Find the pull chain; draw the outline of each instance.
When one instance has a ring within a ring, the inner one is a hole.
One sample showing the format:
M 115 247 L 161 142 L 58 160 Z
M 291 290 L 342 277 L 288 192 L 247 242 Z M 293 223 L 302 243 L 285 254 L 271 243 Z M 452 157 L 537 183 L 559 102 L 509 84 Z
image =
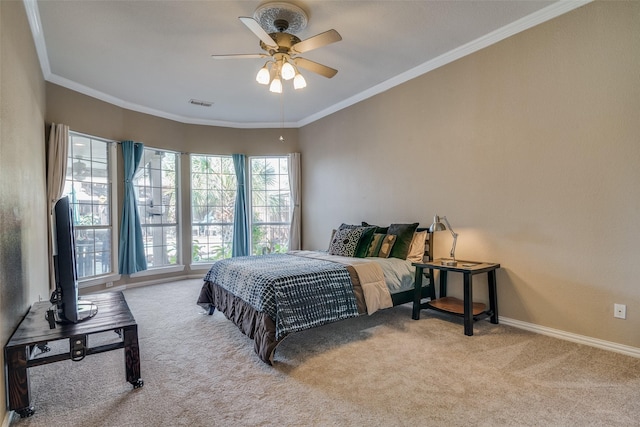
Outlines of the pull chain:
M 284 126 L 284 108 L 283 93 L 280 94 L 281 114 L 281 134 L 279 138 L 280 143 L 281 142 L 284 142 L 285 140 L 283 136 Z

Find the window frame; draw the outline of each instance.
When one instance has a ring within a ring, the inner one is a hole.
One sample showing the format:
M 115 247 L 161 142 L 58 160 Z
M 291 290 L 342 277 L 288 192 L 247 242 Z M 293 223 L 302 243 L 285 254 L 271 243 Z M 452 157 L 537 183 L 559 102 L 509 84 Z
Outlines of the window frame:
M 190 153 L 189 158 L 190 177 L 189 186 L 189 205 L 190 209 L 189 226 L 189 237 L 190 235 L 189 244 L 191 261 L 190 265 L 190 269 L 193 270 L 208 269 L 216 260 L 208 259 L 201 261 L 197 261 L 193 260 L 194 242 L 193 228 L 201 225 L 203 223 L 194 223 L 194 202 L 193 197 L 194 187 L 193 178 L 194 174 L 193 165 L 193 161 L 194 157 L 198 157 L 224 159 L 231 162 L 231 166 L 233 173 L 227 174 L 237 180 L 233 166 L 233 159 L 232 155 L 222 154 L 214 154 Z M 222 227 L 229 226 L 233 227 L 233 218 L 230 223 L 226 222 L 215 222 L 207 223 L 203 226 L 218 226 Z M 231 251 L 229 251 L 229 255 L 219 259 L 225 259 L 230 257 Z M 234 190 L 234 192 L 237 192 L 237 181 Z M 232 238 L 228 243 L 234 243 Z M 226 241 L 222 240 L 222 245 L 224 245 Z M 234 194 L 233 200 L 237 199 Z
M 290 159 L 288 155 L 256 155 L 256 156 L 247 156 L 247 165 L 246 165 L 248 172 L 247 181 L 248 179 L 247 205 L 249 220 L 250 240 L 251 244 L 250 251 L 250 255 L 262 255 L 260 254 L 254 253 L 254 246 L 253 239 L 254 225 L 261 225 L 263 226 L 276 225 L 288 226 L 290 231 L 293 208 L 291 201 L 291 185 L 289 178 Z M 289 193 L 289 197 L 288 222 L 269 222 L 255 223 L 253 217 L 253 195 L 254 191 L 253 186 L 253 175 L 252 160 L 256 159 L 277 159 L 284 160 L 287 165 L 287 178 L 289 185 L 288 191 Z M 290 236 L 288 232 L 286 251 L 288 251 L 290 244 Z
M 175 224 L 176 232 L 176 263 L 158 266 L 147 267 L 149 269 L 130 274 L 130 277 L 138 277 L 183 271 L 185 266 L 183 261 L 182 228 L 181 201 L 182 195 L 181 188 L 182 184 L 181 175 L 181 153 L 176 151 L 147 146 L 144 146 L 144 151 L 159 151 L 172 154 L 176 156 L 175 171 L 175 216 L 176 220 Z M 146 224 L 141 221 L 141 228 L 152 228 L 168 226 L 173 226 L 174 223 Z M 142 215 L 140 211 L 140 201 L 138 197 L 138 189 L 141 187 L 134 184 L 134 188 L 136 188 L 136 198 L 138 205 L 139 213 Z M 139 168 L 146 167 L 140 163 Z M 147 157 L 143 154 L 142 161 Z M 136 174 L 141 173 L 138 170 Z
M 118 272 L 118 250 L 119 232 L 118 209 L 117 197 L 118 197 L 117 185 L 114 185 L 114 179 L 117 175 L 117 150 L 118 142 L 109 139 L 87 134 L 80 132 L 69 130 L 69 137 L 68 142 L 70 150 L 73 143 L 73 136 L 101 141 L 107 143 L 107 165 L 109 192 L 110 196 L 111 240 L 111 272 L 103 274 L 98 274 L 84 278 L 78 278 L 77 282 L 80 289 L 103 284 L 107 284 L 114 281 L 120 280 L 121 276 Z M 94 227 L 82 226 L 74 224 L 74 230 L 96 228 Z M 107 229 L 110 227 L 98 227 Z M 67 179 L 65 172 L 65 180 Z

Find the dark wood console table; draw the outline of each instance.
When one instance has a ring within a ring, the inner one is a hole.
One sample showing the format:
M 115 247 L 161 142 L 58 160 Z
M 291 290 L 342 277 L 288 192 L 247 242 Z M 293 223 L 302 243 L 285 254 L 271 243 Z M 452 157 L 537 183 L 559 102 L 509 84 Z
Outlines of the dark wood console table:
M 423 269 L 440 270 L 440 297 L 436 299 L 434 287 L 431 287 L 430 301 L 422 303 L 420 294 L 415 291 L 412 318 L 416 320 L 420 318 L 420 309 L 429 308 L 463 317 L 464 321 L 464 333 L 468 336 L 473 336 L 473 321 L 489 317 L 492 324 L 498 324 L 498 308 L 496 286 L 496 271 L 501 264 L 472 261 L 457 261 L 456 265 L 450 265 L 444 260 L 438 259 L 433 261 L 422 263 L 412 263 L 416 268 L 415 276 L 416 290 L 421 286 Z M 487 310 L 485 304 L 472 302 L 472 281 L 473 275 L 488 273 L 488 283 L 489 309 Z M 463 274 L 464 280 L 463 301 L 453 297 L 447 297 L 447 272 L 457 272 Z
M 30 398 L 28 368 L 69 359 L 76 361 L 82 360 L 87 355 L 123 348 L 126 373 L 126 380 L 136 388 L 143 387 L 143 381 L 140 377 L 140 362 L 136 322 L 121 291 L 89 295 L 84 297 L 98 306 L 98 312 L 94 317 L 75 324 L 57 324 L 52 330 L 45 316 L 51 305 L 47 300 L 34 304 L 11 337 L 4 349 L 6 369 L 6 386 L 9 406 L 9 410 L 14 410 L 23 417 L 33 416 L 34 410 L 30 403 Z M 69 352 L 31 359 L 35 347 L 44 348 L 50 341 L 69 340 Z M 120 337 L 120 341 L 89 348 L 88 339 L 90 335 L 114 330 Z

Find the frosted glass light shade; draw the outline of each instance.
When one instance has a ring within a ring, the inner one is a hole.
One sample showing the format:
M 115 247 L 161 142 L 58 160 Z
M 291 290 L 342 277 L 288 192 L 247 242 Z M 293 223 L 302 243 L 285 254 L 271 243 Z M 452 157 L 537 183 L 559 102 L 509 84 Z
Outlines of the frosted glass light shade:
M 277 77 L 272 80 L 269 90 L 272 92 L 277 93 L 282 93 L 282 85 L 281 81 L 279 77 Z
M 282 78 L 285 80 L 289 80 L 295 77 L 296 73 L 296 71 L 294 67 L 288 62 L 284 62 L 282 66 L 281 73 Z
M 306 87 L 306 81 L 302 75 L 298 73 L 295 76 L 293 84 L 294 84 L 294 89 L 301 89 Z
M 269 84 L 270 78 L 270 73 L 266 66 L 262 68 L 261 68 L 258 73 L 256 77 L 256 81 L 260 84 L 265 85 Z

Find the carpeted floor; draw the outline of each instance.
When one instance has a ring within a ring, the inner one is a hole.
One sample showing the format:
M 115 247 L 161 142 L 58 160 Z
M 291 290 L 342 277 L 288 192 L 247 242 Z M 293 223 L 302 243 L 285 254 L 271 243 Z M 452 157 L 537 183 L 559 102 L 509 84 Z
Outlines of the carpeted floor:
M 23 420 L 14 415 L 12 426 L 338 426 L 369 425 L 400 426 L 636 426 L 640 424 L 640 359 L 560 340 L 485 321 L 475 323 L 474 337 L 464 337 L 461 319 L 425 310 L 419 322 L 411 319 L 411 306 L 403 306 L 291 335 L 276 350 L 274 367 L 263 364 L 253 352 L 253 343 L 219 313 L 204 315 L 195 303 L 202 280 L 189 280 L 125 290 L 125 296 L 139 325 L 143 387 L 134 391 L 125 379 L 123 350 L 116 350 L 88 357 L 80 362 L 63 361 L 30 369 L 32 398 L 36 414 Z

